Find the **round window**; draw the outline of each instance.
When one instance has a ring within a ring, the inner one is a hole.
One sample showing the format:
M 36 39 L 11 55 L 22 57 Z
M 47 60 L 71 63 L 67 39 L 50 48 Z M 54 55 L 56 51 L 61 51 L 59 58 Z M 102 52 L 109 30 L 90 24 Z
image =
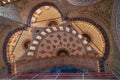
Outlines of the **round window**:
M 55 21 L 50 21 L 48 24 L 48 26 L 55 26 L 59 24 Z
M 25 50 L 29 47 L 31 41 L 29 40 L 28 40 L 24 42 L 23 46 Z

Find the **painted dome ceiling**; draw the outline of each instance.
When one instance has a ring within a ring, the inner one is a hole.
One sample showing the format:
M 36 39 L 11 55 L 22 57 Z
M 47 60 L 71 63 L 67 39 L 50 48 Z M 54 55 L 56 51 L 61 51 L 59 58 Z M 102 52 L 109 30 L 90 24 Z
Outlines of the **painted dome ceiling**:
M 94 4 L 102 0 L 67 0 L 68 2 L 74 5 L 85 6 Z
M 21 28 L 17 28 L 11 32 L 10 36 L 8 35 L 5 46 L 6 48 L 2 51 L 5 53 L 6 63 L 8 59 L 8 62 L 11 64 L 18 61 L 18 64 L 15 65 L 20 66 L 27 63 L 27 58 L 34 66 L 34 62 L 38 68 L 36 69 L 39 69 L 39 67 L 44 68 L 45 65 L 46 67 L 46 64 L 42 64 L 44 62 L 48 64 L 52 64 L 53 68 L 55 64 L 59 67 L 62 62 L 62 65 L 67 65 L 69 64 L 76 66 L 78 63 L 80 67 L 81 65 L 86 66 L 92 62 L 93 66 L 92 64 L 85 68 L 89 68 L 92 66 L 93 70 L 97 71 L 97 73 L 100 69 L 99 68 L 99 61 L 97 60 L 101 59 L 101 61 L 106 59 L 108 55 L 111 48 L 109 50 L 109 42 L 105 31 L 107 31 L 106 29 L 104 32 L 104 23 L 97 21 L 96 18 L 92 20 L 92 16 L 91 19 L 88 18 L 81 15 L 83 11 L 88 12 L 92 15 L 92 12 L 98 12 L 93 14 L 94 15 L 95 14 L 100 17 L 103 16 L 101 15 L 97 15 L 97 13 L 99 13 L 104 15 L 105 12 L 107 16 L 107 8 L 103 6 L 101 7 L 100 7 L 103 0 L 66 0 L 66 2 L 71 3 L 67 5 L 73 8 L 70 10 L 66 8 L 61 8 L 61 6 L 60 5 L 56 6 L 54 4 L 46 2 L 42 2 L 37 6 L 29 8 L 29 10 L 25 12 L 21 9 L 20 11 L 25 13 L 26 14 L 21 13 L 20 16 L 24 17 L 29 14 L 27 21 L 27 25 Z M 80 60 L 84 60 L 84 56 L 88 58 L 85 61 L 87 64 L 83 65 L 84 61 L 83 61 L 80 66 Z M 32 59 L 29 57 L 36 58 L 32 63 L 29 59 Z M 22 68 L 24 72 L 23 67 L 26 67 L 26 64 L 25 66 L 21 67 L 19 67 L 16 69 Z M 73 7 L 74 8 L 77 8 L 74 10 L 79 10 L 74 13 Z M 94 4 L 99 4 L 96 6 L 90 6 Z M 75 61 L 79 61 L 75 65 L 74 64 Z M 102 7 L 106 9 L 102 11 Z M 88 6 L 92 7 L 87 9 L 87 7 Z M 97 10 L 98 7 L 101 11 Z M 70 23 L 67 26 L 66 23 Z M 38 60 L 44 60 L 43 62 Z M 81 7 L 80 11 L 78 8 Z M 75 6 L 77 7 L 73 6 L 72 5 L 77 5 Z M 27 13 L 30 11 L 30 14 Z M 94 58 L 96 59 L 94 61 L 93 57 Z M 44 58 L 45 59 L 47 60 L 45 62 Z M 47 66 L 50 68 L 51 66 Z M 25 5 L 28 6 L 28 4 Z M 66 10 L 65 11 L 65 12 L 62 11 Z M 102 18 L 99 19 L 102 20 Z M 86 6 L 86 7 L 82 7 L 85 6 Z M 68 58 L 69 60 L 66 59 Z M 40 63 L 41 65 L 39 66 Z

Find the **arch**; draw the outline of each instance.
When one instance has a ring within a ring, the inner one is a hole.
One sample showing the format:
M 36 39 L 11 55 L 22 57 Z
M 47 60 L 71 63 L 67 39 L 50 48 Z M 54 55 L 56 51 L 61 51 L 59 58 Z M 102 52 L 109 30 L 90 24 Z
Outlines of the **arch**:
M 31 18 L 35 11 L 36 10 L 41 7 L 44 6 L 51 6 L 55 8 L 57 11 L 58 9 L 58 11 L 63 19 L 64 17 L 62 13 L 59 8 L 54 4 L 56 3 L 48 2 L 42 2 L 40 3 L 34 7 L 33 7 L 29 13 L 30 13 L 28 16 L 27 23 L 30 27 L 31 23 Z M 28 27 L 28 26 L 27 25 L 27 27 Z
M 5 40 L 3 44 L 2 50 L 3 54 L 3 59 L 5 63 L 6 64 L 8 69 L 8 73 L 11 73 L 11 65 L 8 60 L 7 57 L 7 52 L 6 51 L 7 45 L 11 36 L 15 33 L 22 30 L 25 30 L 25 27 L 20 27 L 13 30 L 14 31 L 9 32 L 6 38 L 5 39 Z M 26 25 L 25 24 L 25 26 L 26 26 Z
M 81 66 L 91 69 L 89 68 L 91 68 L 97 72 L 99 67 L 97 53 L 88 43 L 82 36 L 80 33 L 75 30 L 72 26 L 70 28 L 69 24 L 67 25 L 63 24 L 63 25 L 47 27 L 48 28 L 43 28 L 41 31 L 41 28 L 37 28 L 34 31 L 34 35 L 31 43 L 28 49 L 24 55 L 23 54 L 22 59 L 15 62 L 16 65 L 22 65 L 17 67 L 16 66 L 17 73 L 22 73 L 27 72 L 32 69 L 32 70 L 43 69 L 46 65 L 50 66 L 49 64 L 53 65 L 53 67 L 55 63 L 56 64 L 59 66 L 59 64 L 62 65 L 72 65 L 77 64 L 79 68 Z M 55 53 L 60 52 L 58 51 L 62 49 L 60 48 L 67 50 L 69 54 L 60 56 L 56 56 L 58 55 Z M 22 69 L 24 70 L 19 71 L 19 69 L 21 69 L 26 66 L 30 66 L 29 62 L 31 62 L 31 67 L 26 70 Z M 46 47 L 50 44 L 52 49 L 46 51 L 43 49 L 47 49 Z M 59 42 L 55 44 L 53 44 L 56 39 L 57 38 L 57 39 Z M 52 45 L 56 45 L 56 44 L 60 46 L 61 47 L 55 47 Z M 68 44 L 69 42 L 71 46 L 67 46 L 66 42 L 67 41 Z M 63 39 L 67 37 L 68 41 Z M 44 44 L 44 46 L 43 48 L 43 43 L 48 43 L 46 45 Z M 76 43 L 75 46 L 73 45 L 72 44 L 72 43 Z M 55 40 L 50 41 L 50 39 L 55 39 Z M 73 52 L 70 50 L 73 50 L 77 52 Z M 31 57 L 31 60 L 27 59 L 30 57 Z M 63 60 L 64 60 L 64 63 L 60 61 Z M 87 65 L 87 64 L 91 64 L 91 66 Z M 82 63 L 86 62 L 86 64 L 84 64 Z M 53 35 L 54 35 L 54 37 L 50 36 Z M 52 50 L 54 49 L 56 49 L 57 50 Z M 63 46 L 61 44 L 62 42 Z M 60 37 L 63 36 L 65 37 Z M 36 32 L 37 30 L 37 34 Z M 64 43 L 65 41 L 65 45 Z M 52 51 L 52 54 L 51 52 Z M 68 61 L 69 60 L 71 61 Z M 40 64 L 42 65 L 39 65 Z M 37 67 L 34 67 L 35 66 Z
M 79 20 L 88 22 L 92 24 L 98 28 L 101 32 L 104 38 L 105 42 L 105 49 L 104 56 L 103 57 L 99 59 L 99 63 L 100 71 L 103 72 L 105 71 L 104 66 L 104 61 L 106 61 L 109 55 L 110 49 L 110 44 L 109 39 L 106 32 L 105 31 L 101 25 L 97 23 L 93 20 L 89 18 L 83 17 L 75 17 L 71 18 L 68 17 L 64 18 L 70 22 L 71 21 L 78 21 Z
M 99 60 L 104 62 L 106 59 L 107 61 L 108 55 L 109 57 L 110 47 L 109 39 L 107 35 L 107 34 L 101 25 L 96 23 L 95 21 L 89 18 L 83 17 L 76 17 L 70 18 L 66 17 L 66 20 L 70 22 L 73 21 L 78 21 L 79 20 L 88 22 L 92 24 L 100 30 L 105 40 L 105 49 L 104 56 Z

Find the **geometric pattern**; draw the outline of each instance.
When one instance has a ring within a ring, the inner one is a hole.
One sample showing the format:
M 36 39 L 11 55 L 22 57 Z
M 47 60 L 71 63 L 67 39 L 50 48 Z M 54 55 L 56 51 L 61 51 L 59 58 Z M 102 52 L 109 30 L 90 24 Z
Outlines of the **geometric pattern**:
M 97 53 L 89 44 L 83 37 L 83 36 L 70 26 L 68 25 L 63 24 L 66 26 L 57 26 L 49 27 L 41 29 L 42 28 L 37 28 L 34 30 L 34 34 L 33 39 L 26 53 L 26 56 L 36 56 L 36 58 L 44 58 L 55 57 L 61 54 L 72 56 L 76 56 L 74 55 L 81 56 L 85 56 L 94 57 L 98 54 Z

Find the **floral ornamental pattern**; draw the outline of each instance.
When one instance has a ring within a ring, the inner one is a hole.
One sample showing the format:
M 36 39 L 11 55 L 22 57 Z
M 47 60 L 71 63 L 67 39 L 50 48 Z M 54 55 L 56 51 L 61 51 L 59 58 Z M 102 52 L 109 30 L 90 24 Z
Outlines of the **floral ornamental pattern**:
M 87 40 L 83 38 L 83 36 L 74 29 L 72 27 L 64 26 L 52 26 L 52 27 L 41 29 L 43 30 L 39 30 L 39 28 L 35 30 L 34 30 L 34 34 L 35 34 L 33 38 L 32 42 L 28 49 L 26 53 L 27 56 L 34 56 L 35 54 L 36 58 L 43 58 L 56 57 L 58 55 L 62 54 L 66 54 L 70 56 L 76 55 L 80 56 L 87 55 L 91 57 L 96 56 L 96 55 L 99 56 L 99 54 L 89 45 Z M 37 34 L 35 33 L 36 31 L 40 31 Z

